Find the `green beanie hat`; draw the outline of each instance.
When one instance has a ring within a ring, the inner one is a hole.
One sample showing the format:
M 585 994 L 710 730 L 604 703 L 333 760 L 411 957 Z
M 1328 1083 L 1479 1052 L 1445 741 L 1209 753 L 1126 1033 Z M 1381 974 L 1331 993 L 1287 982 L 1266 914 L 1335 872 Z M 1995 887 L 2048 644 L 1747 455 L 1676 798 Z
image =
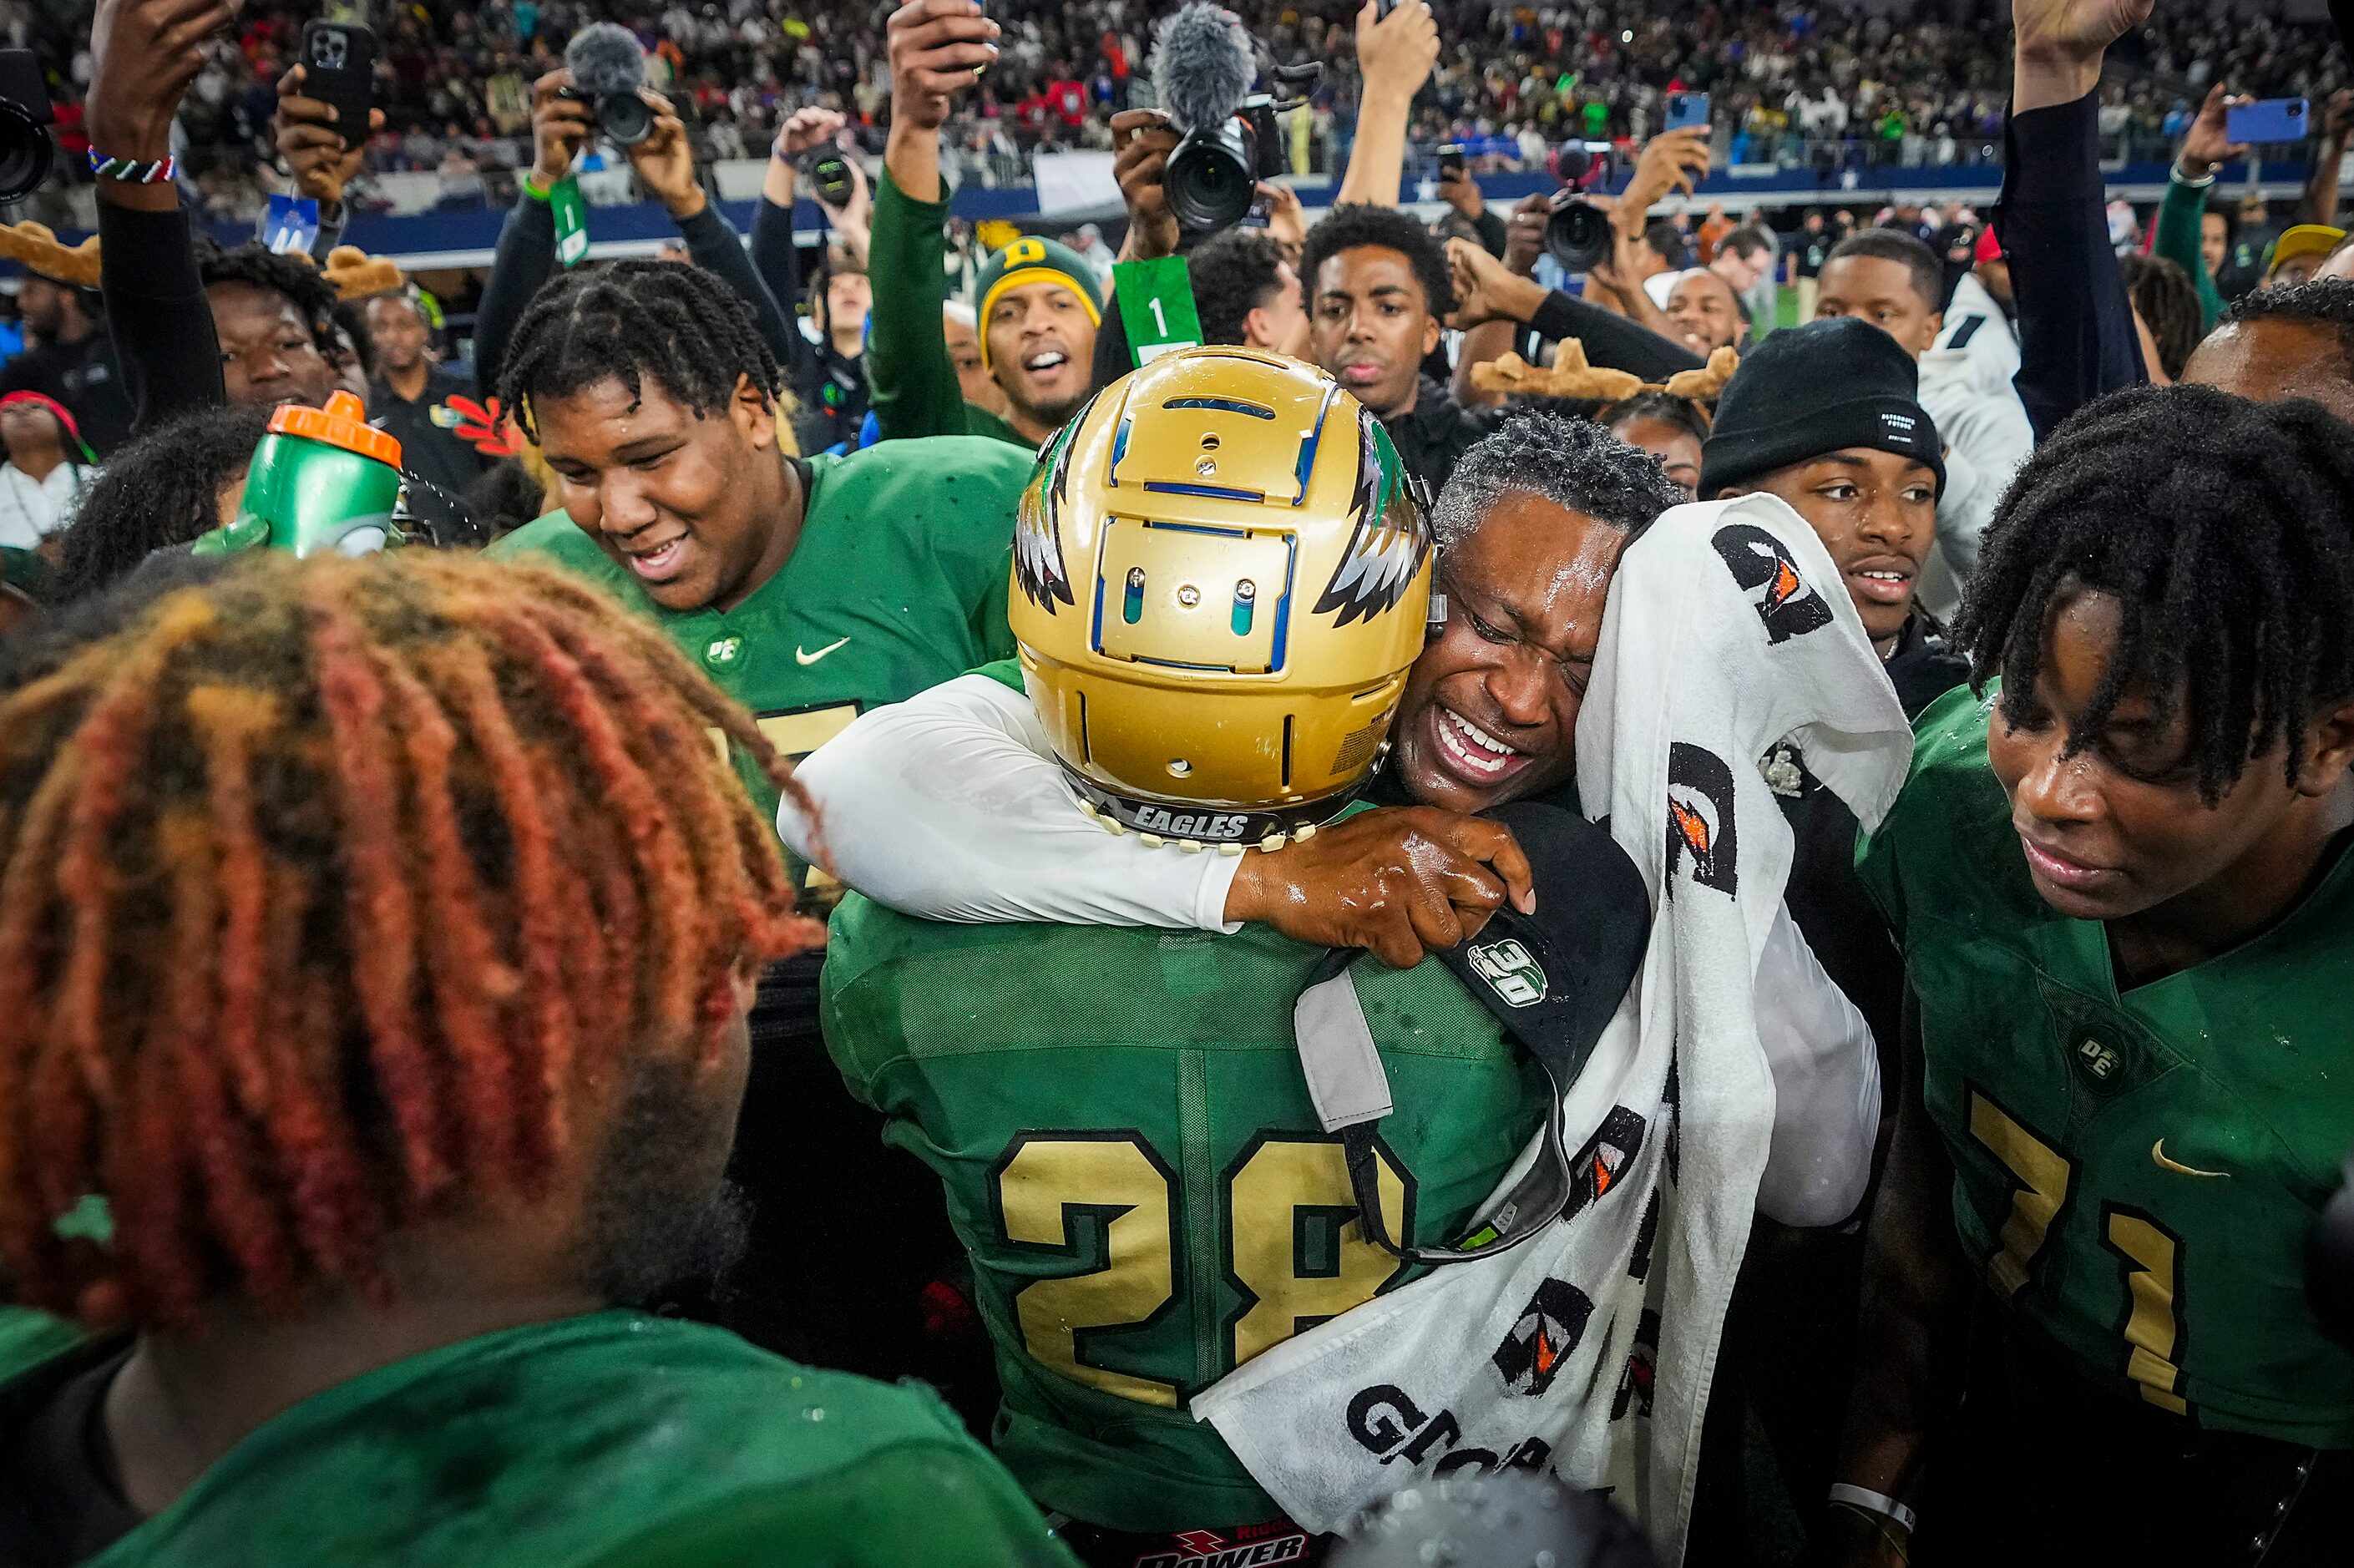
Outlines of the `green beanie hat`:
M 1026 235 L 993 254 L 979 273 L 976 287 L 976 310 L 981 353 L 984 369 L 990 365 L 987 325 L 994 302 L 1006 290 L 1040 282 L 1055 282 L 1069 288 L 1079 299 L 1093 323 L 1100 325 L 1103 302 L 1096 273 L 1075 251 L 1056 241 Z

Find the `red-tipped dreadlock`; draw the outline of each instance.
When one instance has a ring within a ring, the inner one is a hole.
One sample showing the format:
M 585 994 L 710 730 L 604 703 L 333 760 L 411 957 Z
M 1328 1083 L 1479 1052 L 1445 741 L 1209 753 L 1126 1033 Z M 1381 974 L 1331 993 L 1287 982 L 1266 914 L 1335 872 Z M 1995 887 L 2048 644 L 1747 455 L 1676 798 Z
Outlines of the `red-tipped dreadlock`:
M 533 568 L 407 553 L 364 561 L 260 559 L 157 601 L 135 622 L 0 699 L 0 1271 L 16 1299 L 96 1319 L 185 1324 L 207 1298 L 236 1291 L 287 1313 L 322 1287 L 382 1290 L 385 1235 L 490 1191 L 538 1194 L 573 1147 L 567 1112 L 579 1086 L 642 1054 L 708 1062 L 731 1012 L 731 974 L 820 940 L 818 926 L 798 916 L 774 838 L 706 736 L 721 731 L 799 792 L 756 727 L 652 629 L 569 579 Z M 94 1193 L 111 1207 L 111 1243 L 59 1235 L 56 1222 Z

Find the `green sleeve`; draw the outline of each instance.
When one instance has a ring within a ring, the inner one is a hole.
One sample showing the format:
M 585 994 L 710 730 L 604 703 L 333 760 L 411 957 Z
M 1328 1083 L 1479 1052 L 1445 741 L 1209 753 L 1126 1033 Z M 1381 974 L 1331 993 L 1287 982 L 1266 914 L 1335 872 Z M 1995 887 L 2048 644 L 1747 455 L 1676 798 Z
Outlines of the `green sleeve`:
M 942 312 L 947 202 L 918 202 L 900 192 L 886 169 L 878 175 L 867 261 L 873 297 L 865 362 L 871 403 L 882 440 L 969 433 L 960 383 L 948 350 Z
M 1027 694 L 1017 657 L 1007 657 L 981 666 L 967 673 L 987 677 L 1018 693 Z
M 2200 302 L 2203 329 L 2211 332 L 2225 304 L 2204 264 L 2202 253 L 2202 228 L 2209 187 L 2186 185 L 2179 180 L 2171 180 L 2158 210 L 2153 249 L 2154 255 L 2179 263 L 2191 279 Z
M 1013 660 L 1019 650 L 1010 629 L 1009 609 L 1011 563 L 1010 554 L 990 580 L 975 609 L 974 636 L 985 663 Z
M 724 1515 L 669 1525 L 599 1560 L 597 1568 L 1077 1568 L 1076 1561 L 1048 1531 L 1044 1518 L 1002 1469 L 975 1448 L 928 1443 L 905 1445 L 864 1459 L 850 1469 L 733 1503 Z
M 81 1340 L 84 1332 L 69 1321 L 29 1308 L 0 1306 L 0 1382 L 5 1382 L 68 1351 Z

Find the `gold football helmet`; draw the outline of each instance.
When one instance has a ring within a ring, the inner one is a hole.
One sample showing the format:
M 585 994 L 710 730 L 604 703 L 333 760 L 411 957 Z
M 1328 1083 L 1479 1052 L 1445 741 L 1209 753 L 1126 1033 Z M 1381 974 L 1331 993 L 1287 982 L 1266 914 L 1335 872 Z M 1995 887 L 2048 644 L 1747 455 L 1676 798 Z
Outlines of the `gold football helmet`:
M 1046 446 L 1017 514 L 1010 617 L 1029 694 L 1082 798 L 1108 824 L 1196 849 L 1212 842 L 1227 851 L 1311 831 L 1352 800 L 1381 762 L 1406 671 L 1425 641 L 1431 539 L 1390 438 L 1353 397 L 1313 366 L 1246 348 L 1205 347 L 1163 355 L 1107 387 Z

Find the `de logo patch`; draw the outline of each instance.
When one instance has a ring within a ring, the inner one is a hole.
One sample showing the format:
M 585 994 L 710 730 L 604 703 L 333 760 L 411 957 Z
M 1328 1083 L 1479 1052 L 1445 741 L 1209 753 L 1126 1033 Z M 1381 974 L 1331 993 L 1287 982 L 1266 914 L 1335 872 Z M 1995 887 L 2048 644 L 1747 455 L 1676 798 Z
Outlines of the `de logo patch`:
M 1776 644 L 1830 624 L 1834 617 L 1829 605 L 1799 572 L 1788 551 L 1769 532 L 1753 524 L 1734 523 L 1716 532 L 1711 543 L 1758 612 L 1771 643 Z

